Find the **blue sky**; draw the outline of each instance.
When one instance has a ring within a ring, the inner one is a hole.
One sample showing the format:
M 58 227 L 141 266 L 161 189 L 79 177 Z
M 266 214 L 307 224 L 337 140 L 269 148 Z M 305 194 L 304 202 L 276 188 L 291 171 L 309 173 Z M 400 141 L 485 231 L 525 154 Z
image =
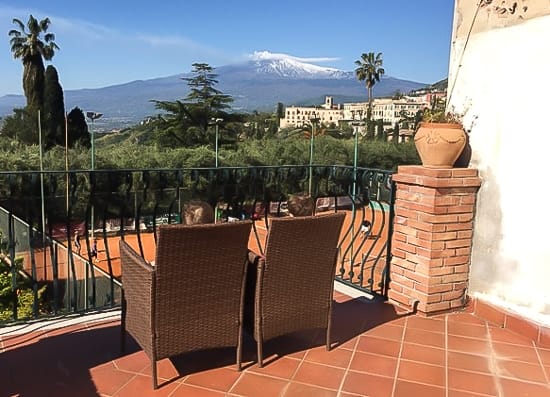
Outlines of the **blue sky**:
M 92 88 L 189 72 L 193 62 L 205 62 L 215 67 L 243 61 L 256 51 L 268 51 L 311 60 L 318 65 L 353 71 L 355 62 L 363 52 L 382 52 L 387 75 L 427 83 L 447 77 L 454 4 L 454 0 L 350 0 L 342 2 L 319 0 L 289 1 L 285 0 L 271 1 L 254 0 L 164 1 L 148 2 L 120 0 L 84 2 L 76 1 L 0 1 L 0 96 L 7 94 L 22 94 L 22 62 L 14 59 L 10 51 L 8 31 L 15 27 L 11 20 L 16 17 L 26 23 L 30 13 L 39 20 L 49 16 L 51 21 L 50 32 L 55 33 L 59 49 L 52 61 L 58 71 L 63 89 Z

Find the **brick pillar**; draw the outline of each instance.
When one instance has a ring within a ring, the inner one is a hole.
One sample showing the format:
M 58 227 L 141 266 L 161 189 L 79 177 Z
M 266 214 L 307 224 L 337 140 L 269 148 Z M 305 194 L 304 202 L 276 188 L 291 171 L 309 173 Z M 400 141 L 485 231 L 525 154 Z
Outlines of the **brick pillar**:
M 397 186 L 394 229 L 391 261 L 389 299 L 396 304 L 410 309 L 416 303 L 417 310 L 422 314 L 427 315 L 464 306 L 466 291 L 468 284 L 473 225 L 476 195 L 481 183 L 477 170 L 469 168 L 433 169 L 420 166 L 400 166 L 393 178 Z

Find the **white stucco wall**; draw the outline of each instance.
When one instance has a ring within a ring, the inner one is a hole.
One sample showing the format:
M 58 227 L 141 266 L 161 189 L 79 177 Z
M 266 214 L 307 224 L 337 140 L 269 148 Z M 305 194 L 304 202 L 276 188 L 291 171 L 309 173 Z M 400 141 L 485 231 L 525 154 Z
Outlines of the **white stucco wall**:
M 457 0 L 455 8 L 455 22 L 449 73 L 449 108 L 464 113 L 464 126 L 470 133 L 472 152 L 471 166 L 478 168 L 483 181 L 478 197 L 469 292 L 550 326 L 550 194 L 550 128 L 550 1 L 523 0 L 522 5 L 538 7 L 538 14 L 527 18 L 520 18 L 507 24 L 494 17 L 488 9 L 478 10 L 476 21 L 472 23 L 477 2 Z

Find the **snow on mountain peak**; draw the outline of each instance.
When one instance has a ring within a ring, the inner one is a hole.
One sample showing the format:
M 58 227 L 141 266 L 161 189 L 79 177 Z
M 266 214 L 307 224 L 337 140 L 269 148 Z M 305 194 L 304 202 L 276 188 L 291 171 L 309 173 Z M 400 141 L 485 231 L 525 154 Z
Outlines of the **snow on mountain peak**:
M 312 62 L 323 62 L 336 60 L 336 58 L 301 58 L 279 53 L 272 53 L 268 51 L 256 51 L 250 57 L 251 61 L 255 63 L 257 73 L 274 74 L 281 77 L 294 78 L 340 78 L 345 77 L 347 73 L 336 68 L 324 67 L 309 63 Z

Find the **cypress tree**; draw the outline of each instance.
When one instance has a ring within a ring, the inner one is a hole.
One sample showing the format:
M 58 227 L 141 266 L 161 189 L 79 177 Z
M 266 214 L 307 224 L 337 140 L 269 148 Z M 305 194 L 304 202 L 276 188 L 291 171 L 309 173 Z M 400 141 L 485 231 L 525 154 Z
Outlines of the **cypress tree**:
M 65 146 L 65 115 L 63 90 L 59 82 L 57 71 L 54 66 L 50 65 L 46 69 L 45 76 L 43 110 L 43 124 L 44 144 L 46 150 L 56 145 Z

